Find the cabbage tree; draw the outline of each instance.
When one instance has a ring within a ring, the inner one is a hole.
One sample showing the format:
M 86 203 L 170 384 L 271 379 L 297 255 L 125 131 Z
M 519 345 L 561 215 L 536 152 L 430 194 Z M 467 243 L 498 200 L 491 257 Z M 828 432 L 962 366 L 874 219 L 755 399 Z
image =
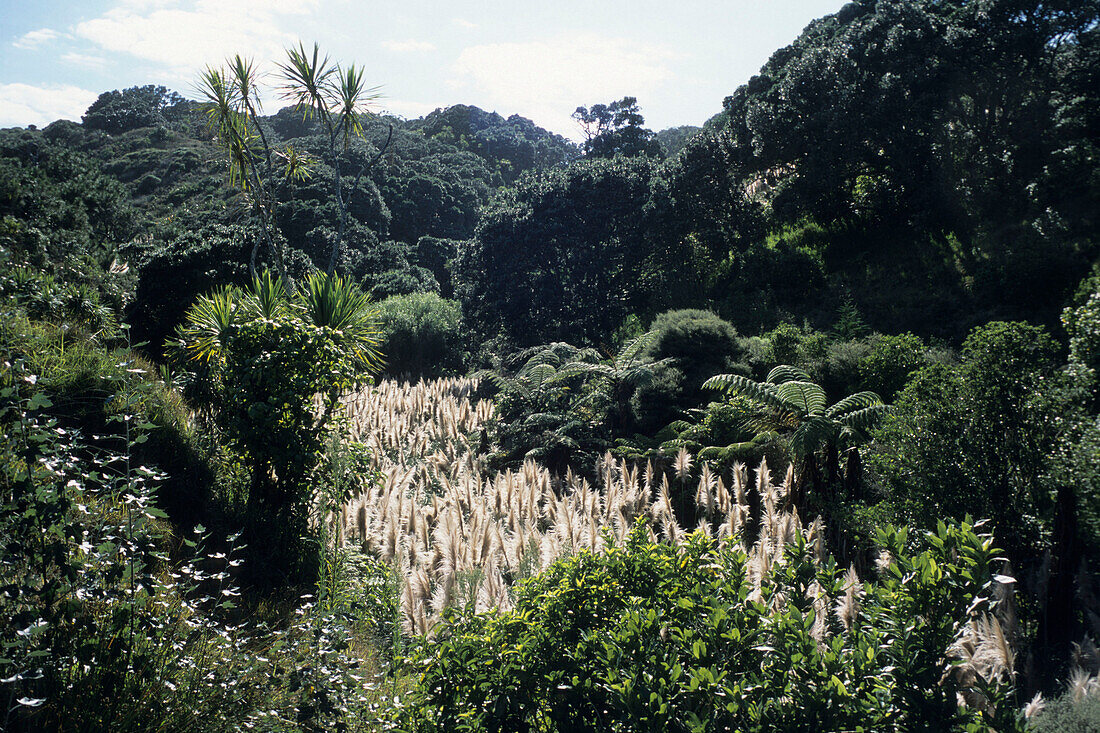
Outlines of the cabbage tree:
M 352 283 L 339 276 L 313 272 L 293 295 L 280 278 L 265 270 L 247 290 L 226 286 L 198 299 L 188 311 L 179 332 L 178 350 L 199 373 L 209 399 L 213 423 L 240 457 L 249 472 L 247 508 L 254 535 L 249 541 L 254 549 L 266 548 L 276 556 L 265 558 L 275 568 L 298 557 L 296 547 L 307 532 L 314 477 L 333 418 L 339 408 L 341 394 L 370 379 L 381 368 L 375 312 L 368 297 Z
M 273 254 L 283 282 L 293 289 L 285 268 L 284 246 L 275 219 L 278 186 L 310 177 L 314 161 L 291 146 L 277 147 L 269 140 L 260 119 L 262 111 L 260 78 L 253 61 L 238 55 L 227 61 L 227 68 L 207 68 L 200 77 L 198 86 L 217 140 L 228 153 L 230 182 L 243 192 L 261 224 L 262 237 Z M 325 161 L 334 171 L 333 193 L 338 209 L 337 234 L 334 238 L 326 272 L 333 275 L 342 252 L 349 208 L 362 177 L 380 159 L 390 140 L 354 174 L 349 188 L 345 180 L 352 172 L 343 170 L 341 156 L 364 131 L 364 124 L 370 116 L 369 105 L 380 97 L 376 87 L 366 87 L 364 68 L 351 64 L 344 67 L 322 56 L 316 43 L 309 53 L 302 44 L 287 50 L 287 60 L 278 66 L 278 94 L 300 111 L 305 118 L 319 121 L 325 137 Z M 251 275 L 256 278 L 259 241 L 252 249 L 250 264 Z

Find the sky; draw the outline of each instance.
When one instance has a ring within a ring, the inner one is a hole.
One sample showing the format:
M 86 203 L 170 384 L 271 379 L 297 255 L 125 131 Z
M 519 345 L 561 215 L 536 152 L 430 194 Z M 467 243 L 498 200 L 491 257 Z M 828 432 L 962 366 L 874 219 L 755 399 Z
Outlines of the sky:
M 575 108 L 635 96 L 650 129 L 700 124 L 721 110 L 723 98 L 749 79 L 774 51 L 792 42 L 810 20 L 838 10 L 844 3 L 837 0 L 663 0 L 549 0 L 456 0 L 452 2 L 369 0 L 0 0 L 0 127 L 48 124 L 55 119 L 77 120 L 101 92 L 148 84 L 160 84 L 194 99 L 197 76 L 208 65 L 216 66 L 239 53 L 270 69 L 290 45 L 317 43 L 334 61 L 364 66 L 369 85 L 381 87 L 376 110 L 411 118 L 454 104 L 471 104 L 507 116 L 518 113 L 555 132 L 578 140 L 581 131 L 571 115 Z M 281 107 L 272 78 L 266 112 Z

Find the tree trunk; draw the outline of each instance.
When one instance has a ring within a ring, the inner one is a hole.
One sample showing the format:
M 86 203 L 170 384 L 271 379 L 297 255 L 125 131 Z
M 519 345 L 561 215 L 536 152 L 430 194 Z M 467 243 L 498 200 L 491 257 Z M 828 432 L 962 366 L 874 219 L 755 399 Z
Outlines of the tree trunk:
M 847 498 L 853 500 L 863 500 L 862 460 L 858 448 L 852 447 L 847 452 L 847 456 L 844 475 L 844 493 Z
M 1075 609 L 1075 594 L 1074 579 L 1077 563 L 1080 557 L 1078 546 L 1078 525 L 1076 513 L 1076 493 L 1072 487 L 1064 485 L 1058 489 L 1053 531 L 1053 554 L 1046 606 L 1039 632 L 1040 643 L 1046 648 L 1045 658 L 1058 661 L 1067 659 L 1072 644 L 1076 639 L 1078 630 Z

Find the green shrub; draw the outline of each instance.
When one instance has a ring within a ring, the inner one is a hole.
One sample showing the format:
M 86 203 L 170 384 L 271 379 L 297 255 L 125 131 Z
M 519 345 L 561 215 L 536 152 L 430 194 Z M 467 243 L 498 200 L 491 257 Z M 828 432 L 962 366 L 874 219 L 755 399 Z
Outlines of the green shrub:
M 683 410 L 680 406 L 682 396 L 685 390 L 685 378 L 682 372 L 674 366 L 668 364 L 656 368 L 653 379 L 647 384 L 639 387 L 632 396 L 630 403 L 632 416 L 638 431 L 647 434 L 652 434 L 671 422 L 684 416 Z
M 1071 690 L 1053 701 L 1047 702 L 1043 709 L 1028 720 L 1028 730 L 1037 733 L 1094 733 L 1100 729 L 1100 695 L 1096 694 L 1095 689 L 1091 689 L 1076 697 Z
M 1024 323 L 993 322 L 973 330 L 964 343 L 961 364 L 933 363 L 919 370 L 911 377 L 875 436 L 870 462 L 905 522 L 930 528 L 941 516 L 976 510 L 989 518 L 1015 563 L 1048 545 L 1055 509 L 1051 473 L 1055 464 L 1052 455 L 1061 435 L 1070 427 L 1071 406 L 1062 387 L 1064 379 L 1054 371 L 1056 346 L 1044 329 Z
M 825 355 L 818 366 L 811 373 L 829 396 L 836 397 L 850 394 L 866 389 L 863 385 L 859 366 L 864 358 L 871 352 L 871 345 L 864 339 L 830 341 L 826 346 Z
M 244 461 L 249 472 L 246 541 L 254 555 L 252 571 L 265 573 L 264 582 L 282 583 L 289 577 L 313 572 L 305 542 L 309 534 L 308 519 L 314 497 L 313 474 L 321 461 L 328 429 L 340 406 L 339 397 L 353 386 L 370 380 L 378 365 L 376 314 L 365 294 L 342 277 L 314 274 L 299 286 L 297 294 L 289 295 L 281 280 L 265 272 L 248 292 L 226 287 L 198 300 L 188 312 L 186 324 L 180 329 L 180 353 L 196 371 L 193 377 L 194 394 L 204 398 L 218 431 Z
M 807 326 L 801 328 L 790 323 L 782 323 L 762 336 L 769 346 L 766 355 L 768 362 L 767 369 L 778 364 L 788 364 L 802 368 L 811 373 L 819 373 L 819 365 L 827 357 L 828 338 L 826 334 L 812 330 Z
M 700 386 L 706 379 L 716 374 L 734 370 L 742 352 L 734 327 L 710 311 L 687 309 L 663 312 L 653 320 L 650 329 L 655 335 L 646 355 L 655 360 L 672 358 L 671 365 L 659 369 L 655 379 L 637 392 L 632 401 L 633 412 L 640 431 L 651 433 L 681 416 L 680 411 L 702 404 L 704 396 Z
M 385 372 L 392 376 L 404 376 L 412 379 L 436 377 L 461 370 L 465 360 L 461 349 L 463 333 L 461 308 L 457 301 L 445 300 L 435 293 L 420 292 L 389 297 L 377 305 L 380 325 L 380 348 L 386 356 Z
M 155 499 L 163 476 L 138 460 L 141 452 L 161 430 L 146 420 L 145 393 L 134 387 L 133 362 L 118 366 L 130 378 L 108 379 L 100 374 L 105 394 L 96 399 L 111 406 L 106 434 L 85 437 L 84 431 L 61 425 L 54 415 L 65 410 L 51 399 L 52 384 L 31 369 L 32 360 L 13 339 L 0 341 L 0 531 L 0 698 L 4 705 L 0 725 L 4 731 L 230 731 L 252 728 L 294 731 L 346 730 L 361 720 L 362 678 L 348 618 L 307 603 L 292 609 L 291 621 L 274 629 L 241 624 L 233 601 L 240 593 L 233 579 L 242 560 L 232 538 L 214 543 L 201 527 L 174 535 Z
M 885 401 L 890 402 L 905 386 L 914 373 L 926 364 L 925 353 L 926 346 L 920 338 L 910 332 L 905 334 L 880 336 L 874 339 L 870 352 L 859 363 L 859 373 L 865 388 L 877 392 Z

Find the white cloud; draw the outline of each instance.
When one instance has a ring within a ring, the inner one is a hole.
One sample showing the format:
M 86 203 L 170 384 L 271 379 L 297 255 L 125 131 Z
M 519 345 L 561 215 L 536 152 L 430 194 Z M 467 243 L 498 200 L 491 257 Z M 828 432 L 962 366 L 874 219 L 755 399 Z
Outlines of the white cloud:
M 12 43 L 14 47 L 22 49 L 33 49 L 60 36 L 58 32 L 52 29 L 47 28 L 43 28 L 38 30 L 28 32 Z
M 579 106 L 609 102 L 627 95 L 638 97 L 644 112 L 646 98 L 674 76 L 667 64 L 675 55 L 664 47 L 632 42 L 628 39 L 586 35 L 562 35 L 544 41 L 479 45 L 464 49 L 453 67 L 457 77 L 450 83 L 460 90 L 471 87 L 482 95 L 489 105 L 515 111 L 556 132 L 577 138 L 580 133 L 570 114 Z
M 98 93 L 71 85 L 58 85 L 36 86 L 20 83 L 0 84 L 0 126 L 23 126 L 31 124 L 42 126 L 59 119 L 69 119 L 78 121 L 87 109 L 98 97 Z
M 386 114 L 391 114 L 410 119 L 424 116 L 441 107 L 441 105 L 413 101 L 393 99 L 385 99 L 379 103 L 377 111 Z
M 171 67 L 178 73 L 189 75 L 204 65 L 221 63 L 228 55 L 239 54 L 266 60 L 281 55 L 283 49 L 297 40 L 293 20 L 284 16 L 300 15 L 316 8 L 320 0 L 194 0 L 187 2 L 165 2 L 161 0 L 129 0 L 96 18 L 76 24 L 75 33 L 109 51 L 122 52 Z
M 474 29 L 478 27 L 478 24 L 475 23 L 463 18 L 457 17 L 452 19 L 453 24 L 459 27 L 466 29 Z
M 381 46 L 387 50 L 400 53 L 423 52 L 428 52 L 436 50 L 436 46 L 430 42 L 412 39 L 400 41 L 382 41 Z
M 64 62 L 78 66 L 95 69 L 101 69 L 105 68 L 107 64 L 107 60 L 102 57 L 71 52 L 63 55 L 59 58 Z

